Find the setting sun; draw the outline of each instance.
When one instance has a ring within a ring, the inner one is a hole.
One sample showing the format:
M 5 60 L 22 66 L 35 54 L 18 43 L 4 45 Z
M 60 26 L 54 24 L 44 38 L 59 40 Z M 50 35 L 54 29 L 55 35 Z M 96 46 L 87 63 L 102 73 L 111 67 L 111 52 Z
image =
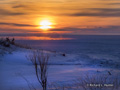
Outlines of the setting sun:
M 40 22 L 40 28 L 44 30 L 46 30 L 52 28 L 51 24 L 52 26 L 52 22 L 51 22 L 48 20 L 44 20 Z

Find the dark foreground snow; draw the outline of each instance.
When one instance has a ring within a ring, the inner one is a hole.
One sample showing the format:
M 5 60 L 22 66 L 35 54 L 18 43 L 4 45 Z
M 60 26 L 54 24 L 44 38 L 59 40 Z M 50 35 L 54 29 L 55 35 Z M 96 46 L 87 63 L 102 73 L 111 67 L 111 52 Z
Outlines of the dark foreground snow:
M 115 75 L 120 75 L 119 66 L 116 65 L 120 65 L 118 61 L 109 61 L 111 60 L 106 61 L 103 59 L 96 61 L 96 59 L 92 60 L 87 58 L 87 59 L 81 54 L 78 55 L 74 54 L 66 54 L 66 56 L 65 57 L 58 53 L 57 54 L 46 51 L 44 52 L 47 53 L 50 55 L 49 65 L 48 76 L 48 82 L 50 86 L 53 83 L 60 83 L 61 85 L 65 84 L 70 83 L 72 84 L 74 80 L 77 80 L 77 78 L 83 77 L 86 75 L 109 75 L 109 71 L 111 73 L 111 77 L 115 77 Z M 13 50 L 11 49 L 10 48 L 11 52 L 5 51 L 3 55 L 0 55 L 0 72 L 1 70 L 0 79 L 0 90 L 29 90 L 30 88 L 28 87 L 29 83 L 35 87 L 37 89 L 41 88 L 41 87 L 36 78 L 35 74 L 34 67 L 31 62 L 27 60 L 26 55 L 30 54 L 30 50 L 20 49 Z M 2 53 L 4 49 L 0 49 Z M 95 58 L 97 57 L 92 57 L 90 54 L 90 57 Z

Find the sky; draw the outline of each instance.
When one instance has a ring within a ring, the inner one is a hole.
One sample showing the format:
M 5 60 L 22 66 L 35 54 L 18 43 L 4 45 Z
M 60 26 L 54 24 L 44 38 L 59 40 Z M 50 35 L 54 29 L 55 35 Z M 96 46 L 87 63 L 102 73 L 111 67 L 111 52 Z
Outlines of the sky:
M 18 39 L 24 39 L 43 40 L 56 40 L 71 39 L 70 37 L 66 37 L 64 36 L 71 35 L 120 35 L 120 0 L 0 0 L 0 37 L 7 37 L 5 36 L 11 37 L 9 36 L 14 37 Z

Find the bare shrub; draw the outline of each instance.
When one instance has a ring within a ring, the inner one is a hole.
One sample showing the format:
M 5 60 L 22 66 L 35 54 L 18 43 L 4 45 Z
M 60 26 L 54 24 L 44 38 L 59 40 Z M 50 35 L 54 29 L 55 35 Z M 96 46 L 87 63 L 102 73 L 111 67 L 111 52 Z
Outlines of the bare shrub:
M 72 81 L 68 84 L 64 84 L 64 85 L 56 83 L 51 83 L 49 90 L 120 90 L 120 79 L 119 75 L 112 76 L 107 74 L 101 74 L 97 75 L 99 74 L 95 75 L 97 74 L 93 75 L 89 75 L 87 74 L 77 79 Z
M 119 90 L 120 88 L 120 77 L 119 79 L 118 75 L 113 76 L 106 74 L 101 74 L 97 75 L 99 74 L 91 75 L 86 74 L 86 75 L 76 80 L 76 86 L 82 87 L 83 89 L 84 90 Z
M 35 70 L 37 78 L 43 89 L 43 90 L 47 90 L 47 75 L 48 65 L 49 55 L 44 53 L 44 52 L 40 50 L 36 50 L 32 52 L 28 57 L 28 59 L 32 61 L 33 65 L 35 66 Z

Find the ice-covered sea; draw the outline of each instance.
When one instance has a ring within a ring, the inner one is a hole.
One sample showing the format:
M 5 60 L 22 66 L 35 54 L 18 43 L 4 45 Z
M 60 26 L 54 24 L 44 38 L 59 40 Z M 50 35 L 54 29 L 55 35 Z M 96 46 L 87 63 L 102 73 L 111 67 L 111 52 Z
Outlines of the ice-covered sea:
M 120 64 L 120 36 L 108 36 L 110 35 L 106 36 L 102 35 L 103 36 L 99 35 L 95 36 L 94 34 L 94 36 L 90 35 L 83 35 L 81 36 L 72 36 L 73 39 L 71 40 L 32 40 L 34 41 L 30 40 L 26 41 L 22 40 L 23 41 L 18 41 L 18 42 L 26 44 L 31 46 L 32 47 L 39 49 L 49 50 L 52 51 L 61 52 L 69 54 L 74 54 L 78 55 L 78 59 L 86 60 L 92 62 L 92 61 L 97 64 L 98 63 L 106 63 L 106 66 L 108 62 L 111 67 L 114 61 L 114 65 L 115 63 L 117 68 L 119 66 L 116 64 Z
M 46 50 L 57 51 L 68 53 L 97 53 L 95 54 L 99 53 L 103 53 L 106 54 L 104 53 L 109 54 L 107 53 L 115 54 L 119 52 L 120 50 L 120 36 L 102 36 L 98 35 L 98 36 L 93 35 L 95 36 L 90 35 L 92 36 L 87 35 L 83 35 L 81 36 L 72 36 L 73 39 L 71 40 L 24 40 L 20 41 L 22 40 L 18 41 L 18 42 L 26 44 L 31 46 L 32 47 Z

